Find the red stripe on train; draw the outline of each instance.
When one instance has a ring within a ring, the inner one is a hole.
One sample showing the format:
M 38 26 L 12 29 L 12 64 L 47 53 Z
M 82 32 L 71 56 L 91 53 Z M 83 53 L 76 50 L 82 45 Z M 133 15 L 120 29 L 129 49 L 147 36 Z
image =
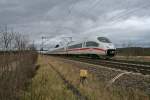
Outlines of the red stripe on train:
M 95 50 L 106 51 L 106 50 L 99 48 L 92 48 Z

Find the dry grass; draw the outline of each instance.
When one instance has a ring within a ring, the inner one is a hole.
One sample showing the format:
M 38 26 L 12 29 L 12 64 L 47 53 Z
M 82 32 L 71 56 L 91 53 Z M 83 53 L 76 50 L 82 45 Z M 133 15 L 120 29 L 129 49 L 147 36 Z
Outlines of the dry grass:
M 38 65 L 40 65 L 40 67 L 37 72 L 35 76 L 32 80 L 32 82 L 29 88 L 28 87 L 28 91 L 25 92 L 25 96 L 23 96 L 22 100 L 75 100 L 76 98 L 70 90 L 68 90 L 63 82 L 63 81 L 54 70 L 50 67 L 48 63 L 49 63 L 49 60 L 47 58 L 43 58 L 41 55 L 38 59 Z
M 37 55 L 37 53 L 33 52 L 25 52 L 21 51 L 23 52 L 12 53 L 6 52 L 8 53 L 2 52 L 4 53 L 0 53 L 0 58 L 1 56 L 0 63 L 0 100 L 19 100 L 20 96 L 22 96 L 22 92 L 26 87 L 29 83 L 30 79 L 34 74 L 35 70 L 35 66 Z
M 115 56 L 114 59 L 121 60 L 126 60 L 133 61 L 146 62 L 150 62 L 150 56 Z
M 68 62 L 69 63 L 64 62 L 64 61 L 54 57 L 47 57 L 49 58 L 49 62 L 51 62 L 51 64 L 63 74 L 67 80 L 69 80 L 74 86 L 80 90 L 83 95 L 87 96 L 89 100 L 149 100 L 150 98 L 150 96 L 149 96 L 143 92 L 142 92 L 138 90 L 131 89 L 127 89 L 123 87 L 112 87 L 106 88 L 106 84 L 104 82 L 100 81 L 96 78 L 96 76 L 91 73 L 89 73 L 87 81 L 85 85 L 84 86 L 80 84 L 79 79 L 79 70 L 76 65 Z

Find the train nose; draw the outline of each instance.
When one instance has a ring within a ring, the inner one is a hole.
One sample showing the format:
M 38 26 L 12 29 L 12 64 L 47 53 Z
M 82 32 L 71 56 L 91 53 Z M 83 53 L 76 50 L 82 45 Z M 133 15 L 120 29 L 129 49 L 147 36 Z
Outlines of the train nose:
M 114 45 L 112 44 L 105 44 L 106 48 L 109 49 L 114 49 Z
M 116 50 L 114 49 L 108 49 L 107 52 L 107 56 L 114 56 L 116 54 Z

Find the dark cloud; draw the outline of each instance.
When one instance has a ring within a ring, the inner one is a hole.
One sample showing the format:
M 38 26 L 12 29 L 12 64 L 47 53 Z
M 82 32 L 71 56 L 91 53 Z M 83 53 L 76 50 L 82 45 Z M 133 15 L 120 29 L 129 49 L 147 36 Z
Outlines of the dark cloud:
M 60 37 L 69 35 L 78 38 L 78 36 L 83 37 L 88 34 L 97 35 L 104 35 L 110 37 L 114 42 L 118 42 L 115 38 L 117 37 L 119 42 L 121 38 L 128 41 L 128 36 L 131 36 L 131 39 L 138 41 L 141 37 L 141 41 L 148 41 L 149 37 L 150 28 L 147 27 L 150 25 L 150 0 L 0 0 L 0 25 L 7 25 L 14 28 L 15 31 L 21 32 L 25 34 L 29 34 L 31 38 L 38 41 L 42 35 L 54 37 Z

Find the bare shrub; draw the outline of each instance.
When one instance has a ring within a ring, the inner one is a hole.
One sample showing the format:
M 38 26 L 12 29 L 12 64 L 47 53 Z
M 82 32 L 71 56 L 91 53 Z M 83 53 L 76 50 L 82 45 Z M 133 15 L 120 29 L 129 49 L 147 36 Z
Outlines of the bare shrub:
M 22 91 L 27 88 L 26 87 L 30 81 L 31 77 L 33 76 L 36 69 L 35 62 L 36 64 L 37 57 L 37 53 L 36 51 L 28 50 L 28 39 L 24 36 L 18 33 L 13 34 L 15 33 L 2 32 L 0 36 L 1 40 L 2 38 L 1 44 L 1 48 L 2 46 L 0 53 L 0 91 L 0 100 L 19 100 L 19 99 L 23 94 L 23 92 Z M 9 51 L 12 50 L 14 51 Z
M 4 32 L 2 33 L 1 34 L 1 39 L 0 37 L 1 41 L 2 49 L 7 50 L 9 50 L 11 48 L 13 37 L 14 39 L 14 34 L 12 33 Z
M 14 37 L 15 44 L 14 44 L 16 49 L 19 50 L 26 50 L 27 49 L 28 41 L 29 41 L 25 36 L 20 34 L 20 33 L 16 34 L 15 35 L 15 39 Z

